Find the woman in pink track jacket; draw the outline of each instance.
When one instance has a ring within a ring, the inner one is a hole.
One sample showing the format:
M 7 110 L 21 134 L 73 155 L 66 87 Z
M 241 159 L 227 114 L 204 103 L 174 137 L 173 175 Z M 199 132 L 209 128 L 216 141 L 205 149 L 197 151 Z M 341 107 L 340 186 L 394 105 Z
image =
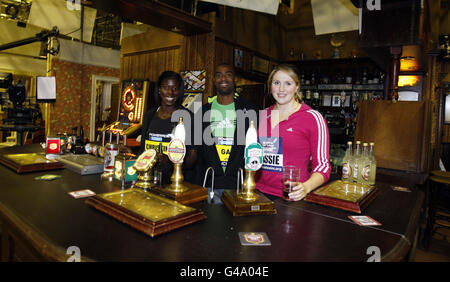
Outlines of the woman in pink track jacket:
M 284 165 L 293 165 L 301 169 L 300 181 L 289 195 L 289 199 L 293 201 L 301 200 L 311 191 L 328 181 L 331 170 L 329 160 L 329 135 L 326 121 L 318 111 L 299 101 L 300 82 L 295 67 L 288 65 L 279 65 L 271 73 L 268 80 L 268 86 L 276 103 L 263 111 L 259 121 L 258 136 L 260 144 L 264 147 L 264 157 L 263 166 L 258 172 L 256 179 L 256 188 L 262 192 L 282 198 L 282 170 Z M 308 171 L 308 164 L 312 159 L 312 168 Z

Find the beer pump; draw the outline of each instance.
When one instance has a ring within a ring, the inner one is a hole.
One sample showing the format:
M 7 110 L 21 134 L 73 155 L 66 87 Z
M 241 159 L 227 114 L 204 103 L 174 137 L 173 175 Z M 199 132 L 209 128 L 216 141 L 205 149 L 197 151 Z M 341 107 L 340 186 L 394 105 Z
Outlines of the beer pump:
M 256 186 L 254 178 L 256 171 L 262 167 L 263 153 L 262 146 L 257 141 L 257 131 L 252 120 L 246 135 L 245 158 L 245 175 L 242 186 L 242 190 L 239 190 L 239 180 L 242 176 L 242 172 L 238 174 L 238 186 L 236 191 L 225 190 L 222 195 L 222 201 L 234 216 L 236 216 L 270 214 L 275 214 L 276 210 L 274 206 L 274 203 L 261 193 L 255 190 Z
M 149 188 L 153 187 L 153 168 L 157 160 L 156 156 L 157 154 L 154 149 L 150 149 L 145 151 L 138 157 L 136 161 L 133 165 L 133 168 L 137 171 L 138 175 L 137 177 L 137 181 L 134 185 L 134 187 L 141 188 L 145 190 Z
M 174 137 L 168 145 L 167 153 L 170 160 L 174 165 L 174 169 L 171 178 L 171 184 L 160 186 L 156 186 L 151 189 L 151 191 L 167 198 L 174 200 L 183 204 L 187 204 L 207 199 L 208 196 L 207 189 L 201 186 L 183 181 L 184 179 L 182 171 L 182 166 L 186 152 L 185 141 L 186 134 L 182 116 L 180 118 L 174 132 Z

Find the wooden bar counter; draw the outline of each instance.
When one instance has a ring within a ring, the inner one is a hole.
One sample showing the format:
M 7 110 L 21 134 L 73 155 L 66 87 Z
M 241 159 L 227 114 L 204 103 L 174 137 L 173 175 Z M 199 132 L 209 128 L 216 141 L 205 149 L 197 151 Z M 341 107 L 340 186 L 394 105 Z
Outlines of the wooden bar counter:
M 410 187 L 411 192 L 398 192 L 393 190 L 388 183 L 377 183 L 380 192 L 363 213 L 380 222 L 381 226 L 366 227 L 360 226 L 347 217 L 353 213 L 302 201 L 298 202 L 287 202 L 281 199 L 274 200 L 277 214 L 269 215 L 233 217 L 223 204 L 209 204 L 205 201 L 192 205 L 205 213 L 206 219 L 153 238 L 124 224 L 86 204 L 85 198 L 75 199 L 67 193 L 88 188 L 98 194 L 121 190 L 117 184 L 104 181 L 99 175 L 80 175 L 67 169 L 43 172 L 19 174 L 0 164 L 0 207 L 1 261 L 67 261 L 70 255 L 65 253 L 70 246 L 79 247 L 82 261 L 209 262 L 236 262 L 367 261 L 371 255 L 367 248 L 374 246 L 379 248 L 382 261 L 397 261 L 408 260 L 409 252 L 414 249 L 423 194 L 417 187 Z M 238 232 L 265 232 L 271 242 L 271 246 L 242 246 L 239 239 Z M 35 152 L 40 148 L 36 145 L 0 149 L 0 154 L 12 153 Z M 34 180 L 37 175 L 56 174 L 63 177 L 50 181 Z

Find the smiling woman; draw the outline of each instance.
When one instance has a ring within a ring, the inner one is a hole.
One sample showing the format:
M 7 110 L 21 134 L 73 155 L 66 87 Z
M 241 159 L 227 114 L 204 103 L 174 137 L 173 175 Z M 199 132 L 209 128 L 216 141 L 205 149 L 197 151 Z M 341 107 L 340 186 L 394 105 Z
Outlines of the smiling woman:
M 156 86 L 157 90 L 155 100 L 157 106 L 151 109 L 145 114 L 141 133 L 141 145 L 140 150 L 142 154 L 145 150 L 154 149 L 158 154 L 159 165 L 155 171 L 162 173 L 162 178 L 159 184 L 164 184 L 168 183 L 173 169 L 172 164 L 167 155 L 167 147 L 173 136 L 173 132 L 177 122 L 172 120 L 172 116 L 176 111 L 178 117 L 178 111 L 185 111 L 185 116 L 192 116 L 192 113 L 181 106 L 184 94 L 184 83 L 182 78 L 178 73 L 171 71 L 165 71 L 159 77 Z M 192 167 L 196 160 L 196 151 L 187 143 L 187 152 L 183 167 L 188 169 Z M 193 121 L 193 118 L 184 119 L 187 130 L 187 140 L 190 140 L 190 130 L 192 127 L 186 123 Z M 185 175 L 185 179 L 189 179 L 190 175 Z M 156 174 L 157 179 L 161 174 Z
M 300 168 L 301 174 L 300 179 L 288 196 L 288 200 L 293 201 L 301 200 L 310 192 L 328 180 L 330 176 L 329 151 L 329 136 L 327 123 L 320 113 L 312 109 L 298 98 L 300 83 L 298 72 L 295 67 L 288 65 L 280 65 L 275 68 L 270 75 L 267 84 L 276 103 L 265 110 L 267 119 L 260 121 L 258 136 L 264 147 L 265 156 L 262 168 L 256 176 L 256 188 L 265 193 L 282 197 L 282 171 L 286 166 L 291 165 Z M 308 170 L 309 159 L 312 159 L 312 169 Z M 270 129 L 264 134 L 264 128 Z M 271 159 L 266 152 L 272 154 Z

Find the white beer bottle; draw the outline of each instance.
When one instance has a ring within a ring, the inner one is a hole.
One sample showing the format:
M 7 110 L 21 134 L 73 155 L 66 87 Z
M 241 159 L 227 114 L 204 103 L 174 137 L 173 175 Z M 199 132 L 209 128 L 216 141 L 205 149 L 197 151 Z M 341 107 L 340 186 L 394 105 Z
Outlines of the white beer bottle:
M 352 143 L 353 142 L 349 141 L 347 143 L 347 149 L 344 157 L 342 163 L 342 176 L 341 180 L 345 183 L 347 183 L 351 182 L 352 174 L 352 169 L 353 161 L 352 163 L 353 153 Z
M 356 141 L 356 145 L 355 152 L 353 157 L 353 161 L 352 178 L 352 182 L 354 183 L 358 183 L 359 168 L 359 164 L 361 157 L 361 151 L 360 146 L 361 142 L 360 141 Z
M 371 170 L 369 155 L 368 145 L 367 143 L 363 143 L 363 153 L 361 158 L 360 159 L 360 165 L 359 163 L 360 172 L 358 178 L 358 182 L 363 185 L 368 185 L 369 181 L 370 170 Z
M 369 153 L 370 165 L 371 166 L 369 175 L 369 179 L 368 183 L 370 186 L 374 186 L 375 185 L 376 173 L 376 167 L 377 167 L 376 163 L 376 159 L 374 153 L 374 142 L 372 142 L 368 145 L 370 145 Z

